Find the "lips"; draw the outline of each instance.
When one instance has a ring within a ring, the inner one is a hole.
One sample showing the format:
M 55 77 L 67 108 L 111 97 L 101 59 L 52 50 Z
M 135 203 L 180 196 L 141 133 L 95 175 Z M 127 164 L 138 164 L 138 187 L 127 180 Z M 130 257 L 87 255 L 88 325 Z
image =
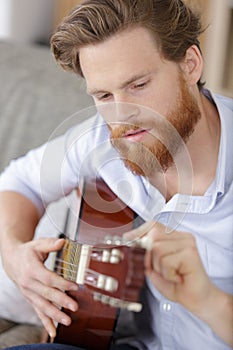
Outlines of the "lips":
M 142 129 L 138 129 L 136 130 L 130 130 L 126 132 L 128 133 L 125 133 L 124 138 L 128 140 L 128 141 L 132 141 L 137 142 L 141 141 L 144 136 L 148 133 L 148 130 Z

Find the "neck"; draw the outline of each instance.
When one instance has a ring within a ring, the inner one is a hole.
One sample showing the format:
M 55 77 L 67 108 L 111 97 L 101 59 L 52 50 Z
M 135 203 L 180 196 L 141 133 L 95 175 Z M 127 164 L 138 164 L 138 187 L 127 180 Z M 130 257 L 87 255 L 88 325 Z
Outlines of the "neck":
M 197 195 L 203 195 L 211 184 L 215 176 L 218 158 L 220 139 L 220 122 L 218 112 L 215 106 L 202 94 L 199 95 L 198 102 L 201 113 L 201 117 L 193 133 L 186 144 L 186 150 L 181 151 L 176 158 L 176 164 L 169 168 L 165 174 L 158 174 L 152 179 L 150 179 L 151 183 L 161 191 L 168 201 L 172 196 L 178 193 Z

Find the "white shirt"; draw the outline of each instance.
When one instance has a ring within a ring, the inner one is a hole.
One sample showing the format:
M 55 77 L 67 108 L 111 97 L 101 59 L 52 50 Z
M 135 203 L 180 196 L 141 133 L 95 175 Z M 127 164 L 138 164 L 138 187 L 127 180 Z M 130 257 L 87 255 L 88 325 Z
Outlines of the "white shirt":
M 220 147 L 216 175 L 214 181 L 203 196 L 182 195 L 177 194 L 166 203 L 161 193 L 148 183 L 144 178 L 134 175 L 125 168 L 117 152 L 113 149 L 109 140 L 109 132 L 101 117 L 97 115 L 83 123 L 69 130 L 66 134 L 55 139 L 30 152 L 26 156 L 11 162 L 9 167 L 3 172 L 0 178 L 0 190 L 12 190 L 24 194 L 36 205 L 41 214 L 49 203 L 67 194 L 78 186 L 80 177 L 87 176 L 100 176 L 118 196 L 140 216 L 145 220 L 155 219 L 170 227 L 174 227 L 178 230 L 192 233 L 195 237 L 201 258 L 208 275 L 217 286 L 228 293 L 233 293 L 233 164 L 233 100 L 216 95 L 212 97 L 218 109 L 221 122 L 221 132 Z M 149 281 L 143 291 L 144 297 L 144 305 L 142 313 L 133 315 L 138 328 L 132 341 L 127 340 L 140 349 L 161 350 L 195 350 L 199 349 L 212 350 L 229 350 L 230 348 L 219 339 L 207 325 L 187 311 L 180 305 L 166 300 Z

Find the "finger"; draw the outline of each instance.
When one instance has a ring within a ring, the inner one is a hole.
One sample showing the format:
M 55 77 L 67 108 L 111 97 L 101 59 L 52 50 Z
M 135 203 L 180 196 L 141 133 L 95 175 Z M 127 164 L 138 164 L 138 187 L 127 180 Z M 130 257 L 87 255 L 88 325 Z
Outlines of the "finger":
M 175 295 L 176 286 L 178 282 L 169 281 L 165 279 L 164 278 L 163 276 L 156 272 L 151 270 L 147 271 L 146 269 L 146 275 L 147 275 L 149 279 L 161 294 L 165 297 L 171 300 L 176 301 L 174 297 Z
M 45 299 L 62 308 L 62 307 L 70 310 L 74 312 L 78 309 L 78 305 L 76 301 L 61 290 L 44 285 L 40 282 L 34 281 L 34 285 L 33 288 L 36 293 L 37 294 L 44 299 Z
M 51 338 L 55 338 L 56 334 L 56 326 L 52 319 L 50 318 L 35 307 L 35 310 L 43 325 L 45 329 Z
M 145 262 L 148 269 L 151 268 L 160 273 L 163 258 L 172 254 L 178 253 L 182 250 L 189 246 L 189 240 L 187 237 L 182 239 L 176 240 L 165 240 L 163 241 L 159 240 L 154 242 L 153 244 L 150 252 L 148 252 L 147 257 Z
M 63 291 L 76 291 L 78 290 L 78 286 L 75 282 L 64 279 L 63 277 L 58 275 L 57 273 L 50 270 L 44 267 L 44 265 L 42 265 L 36 269 L 34 276 L 33 276 L 35 280 L 42 282 L 42 284 L 48 286 L 53 287 L 59 289 Z
M 39 295 L 32 292 L 28 295 L 28 299 L 35 309 L 45 316 L 50 319 L 54 322 L 60 323 L 66 326 L 70 325 L 71 321 L 71 318 L 61 309 L 60 308 L 49 301 L 45 299 Z
M 64 246 L 65 240 L 66 239 L 60 238 L 41 238 L 33 241 L 32 240 L 32 245 L 34 245 L 34 249 L 43 253 L 47 253 L 54 252 L 59 250 Z
M 183 280 L 182 276 L 174 269 L 170 265 L 170 268 L 164 268 L 166 267 L 161 268 L 159 272 L 153 269 L 146 269 L 146 274 L 154 285 L 162 295 L 163 295 L 171 300 L 173 300 L 177 284 L 181 284 Z
M 189 273 L 190 275 L 192 272 L 194 268 L 195 270 L 195 263 L 192 256 L 193 255 L 192 250 L 189 246 L 188 248 L 184 249 L 173 254 L 172 254 L 165 256 L 161 259 L 161 267 L 160 272 L 161 274 L 166 280 L 171 281 L 179 280 L 180 282 L 182 279 L 182 277 L 187 277 Z M 194 262 L 194 267 L 193 265 Z

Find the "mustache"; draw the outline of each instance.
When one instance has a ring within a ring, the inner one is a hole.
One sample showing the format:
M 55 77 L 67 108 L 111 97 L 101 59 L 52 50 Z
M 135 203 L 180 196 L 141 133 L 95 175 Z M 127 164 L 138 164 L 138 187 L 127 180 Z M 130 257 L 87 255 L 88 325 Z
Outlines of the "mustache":
M 114 127 L 108 126 L 111 133 L 110 138 L 112 140 L 119 138 L 121 138 L 130 133 L 134 133 L 138 131 L 146 130 L 150 127 L 149 126 L 142 123 L 126 123 L 122 124 L 122 123 L 118 125 L 120 126 Z

